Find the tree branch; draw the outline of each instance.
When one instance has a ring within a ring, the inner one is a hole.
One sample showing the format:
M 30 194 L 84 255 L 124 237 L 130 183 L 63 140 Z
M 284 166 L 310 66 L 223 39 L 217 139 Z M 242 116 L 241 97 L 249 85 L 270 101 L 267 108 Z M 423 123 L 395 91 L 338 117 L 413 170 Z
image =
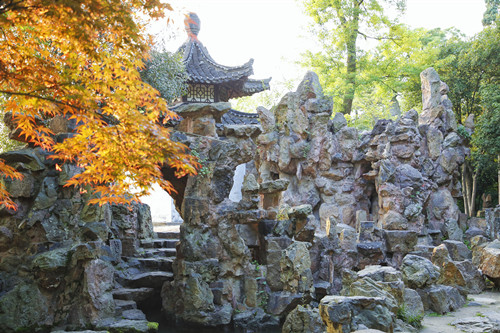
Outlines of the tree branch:
M 385 37 L 370 36 L 358 30 L 356 30 L 357 33 L 361 35 L 367 39 L 384 40 L 389 40 L 393 41 L 396 45 L 400 46 L 402 46 L 395 41 L 397 41 L 401 40 L 401 38 Z

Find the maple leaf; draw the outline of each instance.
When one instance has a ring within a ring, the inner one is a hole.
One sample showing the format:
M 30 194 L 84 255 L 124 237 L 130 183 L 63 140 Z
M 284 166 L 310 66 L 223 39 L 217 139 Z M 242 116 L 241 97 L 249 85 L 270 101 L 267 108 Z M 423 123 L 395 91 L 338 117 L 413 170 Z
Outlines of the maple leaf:
M 147 193 L 150 186 L 158 181 L 165 190 L 173 191 L 171 184 L 164 180 L 159 166 L 168 165 L 176 169 L 179 175 L 192 175 L 196 173 L 197 162 L 185 146 L 170 139 L 170 131 L 161 125 L 161 121 L 175 117 L 157 91 L 141 80 L 138 69 L 144 66 L 142 59 L 147 59 L 151 37 L 144 33 L 143 28 L 135 18 L 139 16 L 161 17 L 172 7 L 157 0 L 95 0 L 73 1 L 21 0 L 0 9 L 0 91 L 6 98 L 3 112 L 10 112 L 21 136 L 35 145 L 53 153 L 52 157 L 64 163 L 75 163 L 83 169 L 65 184 L 91 190 L 91 204 L 126 203 L 139 199 L 131 190 L 138 187 L 140 194 Z M 61 142 L 54 141 L 54 133 L 48 128 L 46 120 L 59 115 L 75 124 L 74 135 Z M 5 189 L 0 184 L 0 203 L 10 208 L 15 206 Z M 0 160 L 0 173 L 8 177 L 17 177 L 18 173 Z M 55 168 L 62 169 L 59 162 Z

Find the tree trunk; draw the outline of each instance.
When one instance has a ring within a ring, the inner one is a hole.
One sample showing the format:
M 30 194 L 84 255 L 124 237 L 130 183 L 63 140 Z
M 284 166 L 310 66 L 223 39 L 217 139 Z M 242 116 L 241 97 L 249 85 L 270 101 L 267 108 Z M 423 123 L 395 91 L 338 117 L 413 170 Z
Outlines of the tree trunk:
M 462 191 L 464 206 L 464 213 L 468 216 L 470 216 L 469 202 L 468 189 L 466 180 L 467 176 L 467 171 L 465 163 L 462 166 Z
M 478 172 L 475 172 L 470 164 L 466 161 L 462 167 L 462 187 L 463 187 L 462 191 L 464 202 L 464 207 L 465 213 L 470 217 L 474 217 L 476 213 L 475 203 L 475 199 L 477 191 L 477 178 Z
M 470 207 L 470 211 L 471 215 L 469 216 L 473 217 L 476 215 L 475 206 L 475 201 L 477 186 L 477 178 L 478 172 L 476 171 L 475 173 L 473 170 L 472 191 L 471 197 L 470 199 L 471 201 L 469 205 Z
M 343 98 L 343 105 L 342 114 L 350 114 L 352 110 L 353 102 L 355 96 L 356 88 L 357 54 L 356 45 L 358 34 L 360 10 L 361 2 L 355 2 L 352 20 L 351 22 L 344 22 L 344 32 L 346 35 L 346 50 L 347 54 L 346 67 L 346 80 L 345 82 L 346 86 Z
M 346 45 L 347 51 L 346 76 L 346 88 L 343 99 L 343 114 L 350 114 L 352 110 L 353 101 L 355 93 L 356 87 L 356 67 L 357 69 L 356 41 L 357 35 L 351 35 Z

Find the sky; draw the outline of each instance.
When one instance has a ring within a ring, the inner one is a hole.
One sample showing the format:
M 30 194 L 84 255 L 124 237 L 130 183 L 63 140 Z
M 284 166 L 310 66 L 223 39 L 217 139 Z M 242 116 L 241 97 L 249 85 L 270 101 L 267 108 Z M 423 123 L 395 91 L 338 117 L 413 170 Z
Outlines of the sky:
M 198 14 L 201 21 L 201 28 L 198 38 L 205 45 L 214 59 L 221 64 L 231 66 L 241 65 L 250 59 L 254 58 L 254 78 L 262 79 L 272 76 L 274 81 L 302 76 L 305 70 L 294 64 L 305 50 L 315 48 L 314 38 L 308 35 L 308 26 L 310 20 L 305 13 L 300 0 L 168 0 L 177 11 L 172 15 L 173 23 L 169 30 L 177 31 L 177 37 L 169 40 L 167 46 L 170 51 L 174 51 L 186 40 L 182 13 L 192 11 Z M 407 0 L 407 12 L 400 20 L 414 28 L 420 27 L 429 28 L 443 28 L 456 27 L 470 37 L 482 29 L 481 20 L 485 9 L 484 0 Z

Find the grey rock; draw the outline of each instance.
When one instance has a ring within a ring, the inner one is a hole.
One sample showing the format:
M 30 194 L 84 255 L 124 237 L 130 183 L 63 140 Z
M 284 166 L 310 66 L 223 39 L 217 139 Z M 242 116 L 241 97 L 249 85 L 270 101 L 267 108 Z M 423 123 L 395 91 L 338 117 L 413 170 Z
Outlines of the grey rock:
M 8 191 L 11 198 L 27 198 L 31 197 L 34 193 L 35 185 L 35 179 L 32 175 L 27 173 L 22 173 L 22 179 L 15 179 L 5 178 L 4 183 L 5 181 L 6 190 Z
M 343 114 L 341 113 L 336 113 L 332 120 L 331 126 L 334 133 L 338 132 L 341 129 L 346 126 L 347 126 L 347 122 Z
M 437 72 L 432 68 L 428 68 L 422 72 L 421 72 L 420 76 L 422 87 L 422 96 L 423 110 L 430 109 L 438 107 L 441 101 L 441 81 L 439 76 Z
M 236 314 L 233 316 L 234 326 L 239 329 L 252 330 L 259 331 L 274 330 L 279 327 L 279 318 L 273 316 L 264 312 L 264 310 L 260 308 Z
M 354 297 L 334 296 L 325 296 L 320 302 L 319 309 L 321 318 L 328 328 L 335 332 L 341 332 L 346 333 L 354 331 L 361 327 L 365 328 L 378 329 L 384 332 L 389 332 L 393 330 L 395 320 L 394 315 L 387 307 L 385 300 L 383 298 L 355 296 Z
M 413 231 L 401 230 L 387 230 L 383 232 L 386 239 L 387 249 L 388 252 L 398 252 L 406 254 L 414 250 L 414 248 L 417 244 L 418 240 L 418 236 L 417 232 Z
M 302 303 L 302 294 L 291 293 L 286 291 L 270 293 L 266 311 L 271 314 L 280 317 L 284 317 L 291 311 L 299 304 Z
M 279 179 L 277 180 L 271 181 L 263 183 L 260 184 L 260 188 L 259 192 L 262 193 L 272 193 L 284 191 L 286 190 L 289 184 L 289 181 L 285 179 Z
M 482 273 L 473 265 L 471 261 L 467 260 L 463 261 L 455 263 L 463 278 L 465 282 L 468 293 L 474 294 L 478 294 L 486 289 L 486 284 L 485 279 Z
M 363 277 L 355 281 L 348 286 L 345 286 L 341 293 L 344 296 L 360 296 L 373 297 L 385 299 L 387 306 L 391 312 L 395 313 L 397 309 L 403 293 L 404 285 L 402 281 L 387 283 L 376 281 L 368 277 Z
M 474 317 L 458 318 L 451 323 L 452 327 L 453 326 L 457 329 L 465 332 L 474 333 L 500 333 L 500 323 L 497 319 L 491 318 L 487 316 L 481 317 Z
M 456 132 L 450 132 L 446 137 L 443 142 L 443 148 L 445 149 L 449 147 L 456 147 L 460 144 L 462 140 Z
M 282 257 L 280 261 L 281 273 L 281 280 L 283 283 L 283 290 L 295 293 L 299 292 L 304 293 L 314 292 L 310 255 L 308 249 L 307 243 L 303 242 L 294 242 L 282 252 Z
M 403 309 L 404 315 L 408 318 L 417 318 L 422 317 L 423 319 L 424 313 L 424 307 L 420 296 L 417 291 L 409 288 L 405 288 L 403 295 Z
M 388 230 L 406 230 L 408 227 L 408 221 L 404 216 L 397 212 L 393 210 L 389 210 L 382 218 L 381 225 L 383 229 Z M 393 238 L 391 238 L 392 242 Z
M 49 312 L 49 305 L 47 300 L 36 286 L 32 284 L 18 284 L 15 288 L 3 295 L 0 299 L 0 331 L 8 333 L 22 331 L 34 331 L 46 325 L 52 325 L 54 318 Z
M 465 296 L 461 295 L 457 288 L 450 286 L 438 285 L 434 285 L 425 289 L 421 289 L 417 290 L 422 299 L 422 301 L 426 310 L 428 309 L 439 314 L 444 314 L 449 312 L 454 311 L 465 305 L 466 301 Z
M 282 329 L 282 333 L 322 333 L 326 331 L 326 327 L 324 323 L 323 323 L 319 314 L 319 308 L 313 308 L 308 305 L 304 306 L 298 305 L 295 309 L 290 312 L 286 318 L 285 322 Z
M 110 323 L 102 323 L 99 325 L 97 325 L 97 329 L 104 329 L 111 333 L 146 333 L 151 331 L 150 327 L 147 320 L 137 320 L 124 319 Z
M 155 271 L 153 272 L 147 272 L 138 274 L 130 278 L 128 281 L 131 287 L 138 288 L 147 287 L 151 288 L 160 289 L 166 281 L 172 281 L 173 277 L 172 273 L 159 271 Z
M 451 258 L 455 261 L 462 261 L 468 259 L 472 259 L 472 253 L 463 242 L 452 240 L 446 240 L 443 242 L 447 248 Z
M 141 310 L 135 309 L 130 309 L 122 312 L 122 316 L 124 319 L 135 320 L 146 320 L 146 316 Z
M 114 269 L 109 263 L 99 259 L 94 259 L 87 264 L 84 271 L 83 283 L 85 287 L 87 303 L 79 304 L 79 308 L 82 312 L 82 316 L 84 319 L 86 316 L 93 325 L 105 318 L 108 318 L 113 316 L 115 312 L 115 304 L 113 298 L 112 291 L 114 283 Z
M 461 228 L 459 226 L 457 220 L 453 219 L 448 219 L 450 220 L 445 221 L 444 227 L 444 231 L 445 237 L 447 237 L 452 241 L 456 241 L 462 244 L 463 236 L 463 232 Z
M 420 288 L 430 285 L 436 282 L 440 275 L 439 268 L 434 265 L 431 261 L 425 258 L 409 254 L 404 257 L 401 267 L 401 271 L 406 285 L 413 289 Z
M 365 277 L 369 277 L 375 281 L 388 282 L 395 282 L 403 280 L 403 276 L 401 272 L 389 266 L 372 265 L 366 267 L 362 270 L 358 272 L 358 276 L 361 278 Z

